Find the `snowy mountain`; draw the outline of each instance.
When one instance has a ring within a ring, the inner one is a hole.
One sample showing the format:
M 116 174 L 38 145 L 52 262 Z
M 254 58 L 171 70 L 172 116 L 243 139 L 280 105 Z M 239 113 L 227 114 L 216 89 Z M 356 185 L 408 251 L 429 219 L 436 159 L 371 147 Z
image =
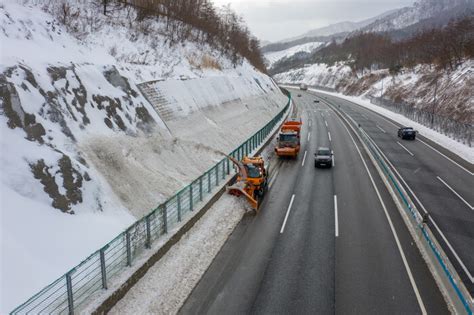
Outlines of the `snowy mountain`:
M 329 36 L 342 33 L 348 33 L 359 29 L 373 23 L 378 20 L 382 19 L 399 10 L 395 9 L 396 10 L 390 10 L 371 18 L 357 22 L 347 21 L 340 22 L 323 27 L 311 30 L 301 35 L 291 38 L 285 39 L 278 42 L 287 42 L 292 41 L 306 37 Z
M 363 32 L 384 32 L 403 29 L 427 19 L 435 18 L 436 19 L 443 19 L 443 17 L 446 13 L 454 10 L 460 14 L 474 14 L 474 0 L 420 0 L 410 7 L 406 7 L 396 11 L 357 30 Z
M 65 15 L 60 1 L 11 1 L 0 4 L 0 149 L 1 262 L 0 313 L 7 313 L 109 241 L 135 221 L 199 175 L 221 158 L 219 151 L 229 152 L 268 121 L 285 103 L 285 98 L 271 79 L 245 61 L 234 67 L 232 61 L 208 45 L 188 41 L 175 45 L 170 45 L 161 22 L 153 20 L 136 20 L 137 12 L 132 9 L 116 11 L 105 17 L 91 1 L 72 2 Z M 145 87 L 159 96 L 155 103 L 149 101 Z
M 277 62 L 285 58 L 289 58 L 299 53 L 310 53 L 314 51 L 325 43 L 319 42 L 311 42 L 305 44 L 294 46 L 290 48 L 281 51 L 265 53 L 264 56 L 267 62 L 267 67 L 270 68 Z

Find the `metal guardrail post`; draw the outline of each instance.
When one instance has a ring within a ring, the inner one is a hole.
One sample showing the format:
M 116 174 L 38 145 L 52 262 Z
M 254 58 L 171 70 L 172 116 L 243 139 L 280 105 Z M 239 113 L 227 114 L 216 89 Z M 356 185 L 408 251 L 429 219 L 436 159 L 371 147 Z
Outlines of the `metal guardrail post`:
M 190 211 L 193 211 L 193 192 L 192 183 L 189 187 L 189 192 L 190 192 L 189 196 L 190 206 Z
M 225 168 L 226 164 L 224 159 L 222 162 L 222 179 L 225 179 Z
M 218 186 L 219 182 L 219 165 L 218 163 L 215 167 L 216 173 L 215 171 L 216 186 Z
M 167 234 L 168 232 L 168 225 L 167 212 L 167 208 L 166 203 L 161 206 L 162 212 L 163 228 L 164 234 Z
M 100 249 L 100 260 L 101 270 L 102 284 L 102 288 L 106 290 L 107 290 L 107 277 L 106 272 L 105 255 L 105 251 L 108 246 L 107 244 L 107 246 Z
M 145 246 L 147 249 L 151 248 L 151 225 L 150 221 L 151 219 L 151 215 L 149 215 L 145 218 L 146 222 L 146 241 Z
M 130 233 L 129 229 L 127 230 L 126 231 L 126 244 L 127 262 L 127 266 L 131 267 L 131 246 Z
M 177 195 L 177 210 L 178 218 L 178 222 L 181 222 L 182 218 L 181 209 L 181 193 L 180 191 Z
M 230 159 L 228 158 L 226 159 L 227 169 L 227 175 L 231 174 L 230 173 Z
M 68 313 L 69 315 L 73 315 L 74 313 L 74 302 L 72 286 L 72 279 L 71 274 L 75 271 L 73 270 L 71 271 L 70 271 L 65 275 L 66 279 L 67 294 L 68 302 Z
M 204 200 L 203 199 L 203 192 L 202 177 L 203 176 L 199 177 L 199 193 L 200 201 Z
M 208 193 L 212 192 L 211 191 L 211 173 L 209 170 L 207 174 L 208 176 Z

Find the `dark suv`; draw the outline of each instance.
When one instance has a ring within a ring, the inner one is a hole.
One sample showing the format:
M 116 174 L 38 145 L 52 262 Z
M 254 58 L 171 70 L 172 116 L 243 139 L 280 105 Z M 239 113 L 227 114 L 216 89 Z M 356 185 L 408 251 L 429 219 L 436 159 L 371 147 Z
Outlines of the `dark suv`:
M 332 167 L 332 163 L 333 155 L 330 149 L 325 147 L 319 147 L 316 153 L 315 154 L 315 167 Z
M 416 136 L 416 131 L 411 127 L 403 127 L 398 129 L 398 134 L 396 135 L 402 139 L 415 140 Z

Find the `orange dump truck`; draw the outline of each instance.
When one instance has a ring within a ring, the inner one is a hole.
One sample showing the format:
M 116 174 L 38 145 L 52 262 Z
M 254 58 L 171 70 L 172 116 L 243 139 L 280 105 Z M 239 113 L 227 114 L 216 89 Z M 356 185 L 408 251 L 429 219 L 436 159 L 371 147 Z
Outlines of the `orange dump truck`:
M 299 152 L 300 148 L 300 134 L 302 122 L 301 119 L 288 119 L 282 126 L 280 130 L 279 135 L 277 139 L 277 145 L 275 149 L 277 156 L 282 157 L 292 157 L 296 158 Z

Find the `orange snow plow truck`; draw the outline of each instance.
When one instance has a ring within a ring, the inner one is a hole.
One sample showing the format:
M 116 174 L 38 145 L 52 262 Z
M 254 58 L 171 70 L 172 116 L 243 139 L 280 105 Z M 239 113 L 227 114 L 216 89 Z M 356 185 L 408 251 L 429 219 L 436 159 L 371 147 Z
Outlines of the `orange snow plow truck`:
M 286 121 L 282 126 L 279 133 L 277 140 L 277 145 L 275 149 L 277 156 L 282 157 L 291 157 L 296 158 L 299 152 L 300 148 L 300 135 L 302 120 L 293 118 Z

